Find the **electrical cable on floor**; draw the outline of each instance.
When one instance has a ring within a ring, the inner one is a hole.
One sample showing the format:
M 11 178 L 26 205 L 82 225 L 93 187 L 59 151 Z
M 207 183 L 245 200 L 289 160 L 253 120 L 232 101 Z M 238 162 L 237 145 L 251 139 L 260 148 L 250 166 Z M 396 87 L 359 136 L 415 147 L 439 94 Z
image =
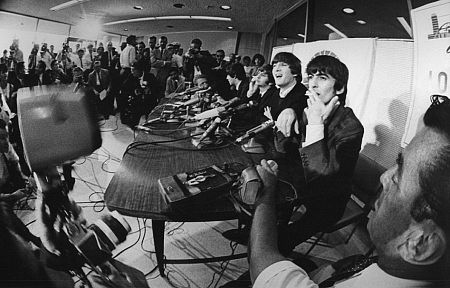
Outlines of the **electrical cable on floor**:
M 181 222 L 178 226 L 172 229 L 171 229 L 168 231 L 166 233 L 167 236 L 172 236 L 176 233 L 175 232 L 183 233 L 184 231 L 185 230 L 181 228 L 185 223 L 186 222 Z
M 122 250 L 114 255 L 113 256 L 112 258 L 114 259 L 126 251 L 130 249 L 138 243 L 141 237 L 141 228 L 140 223 L 138 218 L 136 218 L 138 225 L 139 236 L 138 237 L 136 241 L 132 244 Z
M 146 235 L 147 228 L 151 228 L 147 226 L 146 225 L 147 219 L 144 219 L 143 221 L 144 229 L 143 236 L 141 242 L 141 248 L 144 252 L 151 253 L 155 253 L 157 252 L 145 249 L 143 244 L 145 239 Z
M 113 118 L 114 116 L 116 120 L 115 121 L 115 127 L 110 129 L 100 129 L 100 132 L 113 132 L 118 130 L 118 117 L 114 115 L 112 115 Z M 105 122 L 106 124 L 106 119 Z

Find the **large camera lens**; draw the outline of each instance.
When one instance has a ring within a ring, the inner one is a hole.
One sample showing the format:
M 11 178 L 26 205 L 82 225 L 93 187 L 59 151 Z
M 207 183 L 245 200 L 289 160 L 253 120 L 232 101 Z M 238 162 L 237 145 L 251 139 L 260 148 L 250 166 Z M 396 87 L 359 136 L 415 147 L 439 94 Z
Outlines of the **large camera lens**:
M 116 210 L 111 213 L 103 216 L 93 224 L 89 228 L 93 230 L 103 243 L 107 244 L 108 248 L 111 250 L 115 249 L 116 246 L 125 241 L 127 235 L 131 229 L 128 223 Z

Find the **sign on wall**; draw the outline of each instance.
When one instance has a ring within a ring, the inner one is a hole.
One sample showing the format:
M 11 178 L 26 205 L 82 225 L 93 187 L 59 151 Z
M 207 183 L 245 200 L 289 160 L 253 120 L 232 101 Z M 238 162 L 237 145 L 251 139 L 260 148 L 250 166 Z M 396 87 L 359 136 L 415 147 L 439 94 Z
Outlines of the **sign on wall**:
M 442 0 L 411 10 L 414 34 L 415 48 L 415 80 L 413 86 L 413 98 L 410 106 L 406 130 L 402 141 L 404 145 L 408 144 L 422 124 L 423 115 L 430 104 L 430 96 L 434 94 L 444 95 L 450 98 L 450 4 L 450 0 Z

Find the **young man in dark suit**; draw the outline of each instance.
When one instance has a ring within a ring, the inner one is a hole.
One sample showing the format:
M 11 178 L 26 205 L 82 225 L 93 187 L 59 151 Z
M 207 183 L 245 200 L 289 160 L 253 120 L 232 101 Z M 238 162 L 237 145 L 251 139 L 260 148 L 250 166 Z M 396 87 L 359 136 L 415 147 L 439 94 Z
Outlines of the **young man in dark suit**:
M 111 87 L 111 80 L 110 75 L 108 70 L 101 68 L 101 63 L 99 59 L 94 62 L 94 70 L 89 74 L 88 79 L 88 85 L 90 88 L 92 93 L 88 93 L 92 96 L 91 97 L 92 104 L 96 107 L 98 113 L 108 120 L 110 114 L 113 114 L 114 106 L 114 99 L 110 93 Z
M 300 114 L 292 108 L 288 108 L 280 112 L 276 122 L 276 127 L 280 133 L 290 141 L 282 141 L 280 145 L 284 156 L 276 160 L 280 167 L 280 176 L 294 185 L 300 198 L 308 199 L 303 203 L 307 211 L 300 220 L 284 226 L 280 226 L 281 236 L 279 246 L 282 253 L 286 255 L 297 245 L 324 228 L 338 221 L 343 213 L 351 191 L 351 179 L 359 154 L 363 133 L 363 127 L 350 107 L 344 107 L 346 98 L 348 77 L 349 73 L 347 67 L 335 57 L 322 55 L 314 58 L 307 65 L 308 82 L 309 86 L 307 106 L 304 110 L 304 114 Z M 274 73 L 276 79 L 278 74 Z

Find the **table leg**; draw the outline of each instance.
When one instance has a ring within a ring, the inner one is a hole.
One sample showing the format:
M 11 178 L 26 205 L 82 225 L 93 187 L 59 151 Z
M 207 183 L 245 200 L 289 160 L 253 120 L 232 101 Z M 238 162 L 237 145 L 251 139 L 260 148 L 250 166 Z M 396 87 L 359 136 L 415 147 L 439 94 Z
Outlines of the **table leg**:
M 152 227 L 154 243 L 155 250 L 158 268 L 159 272 L 160 272 L 160 276 L 165 277 L 164 270 L 164 239 L 165 221 L 163 220 L 152 220 Z

